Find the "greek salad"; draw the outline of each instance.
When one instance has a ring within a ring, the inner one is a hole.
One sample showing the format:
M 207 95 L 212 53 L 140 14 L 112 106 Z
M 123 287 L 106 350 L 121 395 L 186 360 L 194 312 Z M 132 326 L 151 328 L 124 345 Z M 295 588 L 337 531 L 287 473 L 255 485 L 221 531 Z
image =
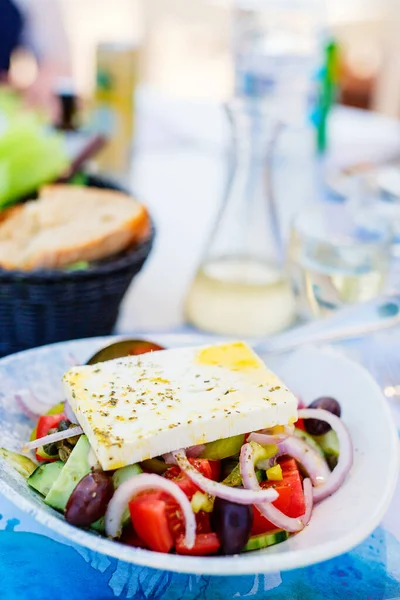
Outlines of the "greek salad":
M 158 552 L 197 556 L 238 554 L 264 548 L 281 542 L 302 531 L 312 519 L 313 506 L 336 492 L 344 481 L 352 466 L 353 454 L 351 438 L 341 418 L 341 406 L 335 398 L 323 397 L 317 399 L 307 407 L 299 400 L 296 422 L 253 431 L 187 447 L 178 447 L 173 451 L 110 470 L 103 469 L 69 401 L 58 404 L 39 418 L 21 455 L 1 448 L 0 455 L 10 462 L 27 480 L 27 484 L 41 496 L 46 504 L 63 513 L 70 524 L 116 540 L 121 543 Z M 128 355 L 136 355 L 163 350 L 158 345 L 142 341 L 129 343 L 125 341 L 110 346 L 95 355 L 87 364 L 99 365 L 106 361 Z

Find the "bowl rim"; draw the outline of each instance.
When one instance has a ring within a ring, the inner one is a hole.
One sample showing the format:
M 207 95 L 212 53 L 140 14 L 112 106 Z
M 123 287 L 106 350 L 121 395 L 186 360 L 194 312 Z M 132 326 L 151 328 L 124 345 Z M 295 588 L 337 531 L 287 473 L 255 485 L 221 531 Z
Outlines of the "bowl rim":
M 284 557 L 279 553 L 268 554 L 260 553 L 243 554 L 229 557 L 196 557 L 162 554 L 142 549 L 125 546 L 90 532 L 69 525 L 56 511 L 46 512 L 37 508 L 32 501 L 22 496 L 4 480 L 0 479 L 0 491 L 18 507 L 32 515 L 37 521 L 64 536 L 72 542 L 86 547 L 94 551 L 141 566 L 181 573 L 227 576 L 284 571 L 312 565 L 337 556 L 348 551 L 361 542 L 378 526 L 390 503 L 396 487 L 399 462 L 399 442 L 396 428 L 391 415 L 389 406 L 384 400 L 378 385 L 365 368 L 343 355 L 330 349 L 323 349 L 322 353 L 329 356 L 332 360 L 358 369 L 361 377 L 366 380 L 388 426 L 388 436 L 391 441 L 393 456 L 389 464 L 391 476 L 386 488 L 385 493 L 376 506 L 372 519 L 364 522 L 356 523 L 353 530 L 349 530 L 345 536 L 311 548 L 292 550 L 290 554 Z M 75 340 L 50 345 L 50 347 L 77 344 L 88 345 L 120 340 L 124 336 L 109 336 L 80 340 Z M 298 351 L 294 354 L 307 354 L 311 357 L 322 350 L 314 347 L 309 347 Z M 46 346 L 18 353 L 19 356 L 38 351 L 45 352 Z M 153 337 L 161 342 L 163 335 L 138 334 L 139 337 Z M 17 355 L 12 355 L 3 359 L 0 365 L 5 366 L 8 361 L 15 360 Z

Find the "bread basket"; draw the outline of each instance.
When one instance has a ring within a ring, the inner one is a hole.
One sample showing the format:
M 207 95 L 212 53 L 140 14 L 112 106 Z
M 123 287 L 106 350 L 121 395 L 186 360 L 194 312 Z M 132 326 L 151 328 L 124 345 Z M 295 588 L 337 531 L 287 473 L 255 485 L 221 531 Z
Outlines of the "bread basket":
M 122 299 L 133 279 L 140 271 L 151 250 L 155 234 L 153 226 L 148 239 L 116 256 L 91 264 L 86 270 L 67 271 L 57 270 L 13 271 L 0 269 L 0 356 L 37 346 L 72 339 L 107 335 L 113 332 Z M 88 185 L 102 188 L 121 189 L 98 178 L 89 178 Z

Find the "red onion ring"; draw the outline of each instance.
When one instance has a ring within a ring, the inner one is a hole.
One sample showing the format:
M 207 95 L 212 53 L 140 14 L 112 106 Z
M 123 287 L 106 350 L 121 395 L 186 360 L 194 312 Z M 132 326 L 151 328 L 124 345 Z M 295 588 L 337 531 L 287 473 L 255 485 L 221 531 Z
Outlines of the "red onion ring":
M 285 454 L 290 456 L 300 463 L 311 479 L 314 486 L 325 484 L 331 474 L 328 466 L 324 458 L 313 448 L 303 440 L 292 436 L 279 444 L 279 455 Z
M 68 400 L 66 400 L 64 406 L 64 413 L 66 417 L 71 423 L 75 424 L 79 424 L 79 422 Z
M 162 456 L 164 460 L 167 465 L 176 465 L 176 462 L 175 457 L 174 457 L 172 452 L 170 452 L 163 455 Z
M 305 513 L 302 519 L 304 526 L 308 524 L 311 518 L 313 507 L 313 488 L 311 480 L 307 478 L 303 480 L 303 487 L 305 503 Z
M 313 493 L 314 502 L 319 502 L 331 495 L 341 486 L 348 474 L 353 464 L 353 447 L 350 435 L 346 427 L 340 418 L 333 414 L 323 409 L 309 409 L 299 409 L 298 414 L 299 418 L 306 419 L 310 418 L 322 420 L 328 423 L 338 436 L 339 445 L 340 451 L 337 465 L 325 483 L 314 488 Z
M 17 405 L 23 414 L 31 419 L 36 419 L 40 416 L 41 412 L 37 412 L 39 409 L 33 410 L 32 409 L 32 403 L 25 400 L 23 393 L 18 393 L 13 396 Z M 41 411 L 44 409 L 40 409 Z
M 313 504 L 312 485 L 310 479 L 305 479 L 303 483 L 305 502 L 305 513 L 303 517 L 299 518 L 292 518 L 285 515 L 278 509 L 270 503 L 261 503 L 255 502 L 256 506 L 265 517 L 277 527 L 285 530 L 291 533 L 299 532 L 306 526 L 310 519 L 312 511 Z M 254 451 L 251 444 L 247 443 L 242 446 L 240 457 L 240 467 L 243 483 L 246 488 L 254 491 L 260 493 L 261 488 L 256 477 L 254 466 Z
M 186 453 L 187 457 L 192 458 L 196 458 L 204 451 L 206 447 L 204 444 L 202 444 L 198 445 L 192 446 L 186 449 Z
M 54 433 L 37 439 L 27 443 L 22 446 L 22 451 L 25 452 L 42 446 L 46 444 L 52 443 L 83 434 L 83 429 L 79 426 L 71 428 L 64 431 Z
M 209 479 L 205 477 L 191 465 L 187 458 L 185 451 L 181 449 L 172 453 L 175 458 L 178 465 L 198 487 L 209 495 L 218 497 L 230 501 L 245 505 L 256 504 L 262 502 L 267 503 L 275 501 L 278 497 L 278 493 L 274 489 L 262 490 L 260 488 L 255 492 L 250 489 L 240 489 L 227 486 Z M 254 478 L 256 477 L 253 466 Z
M 281 442 L 285 440 L 289 437 L 293 435 L 294 430 L 294 426 L 284 426 L 284 433 L 274 434 L 269 434 L 262 431 L 258 432 L 254 432 L 249 435 L 248 440 L 256 442 L 261 445 L 279 444 Z
M 298 410 L 305 408 L 306 408 L 306 404 L 303 401 L 301 397 L 297 396 L 298 404 Z
M 40 398 L 35 395 L 31 390 L 27 389 L 20 389 L 14 396 L 16 402 L 18 406 L 25 415 L 32 419 L 36 419 L 44 413 L 48 409 L 48 405 L 47 400 L 42 402 Z
M 72 366 L 70 367 L 78 366 L 81 364 L 75 356 L 71 353 L 69 353 L 67 359 L 68 359 L 68 363 Z
M 133 476 L 126 481 L 117 489 L 108 505 L 105 517 L 105 528 L 107 536 L 114 538 L 120 537 L 122 530 L 122 519 L 125 511 L 130 500 L 140 492 L 157 489 L 161 490 L 172 496 L 181 507 L 185 523 L 185 545 L 189 548 L 194 547 L 196 532 L 196 520 L 189 500 L 182 490 L 172 481 L 155 474 L 139 474 Z
M 203 443 L 199 445 L 191 446 L 186 449 L 186 456 L 189 458 L 196 458 L 204 451 L 206 447 Z M 170 452 L 163 455 L 164 460 L 166 464 L 175 465 L 176 465 L 176 461 L 172 453 L 173 452 Z

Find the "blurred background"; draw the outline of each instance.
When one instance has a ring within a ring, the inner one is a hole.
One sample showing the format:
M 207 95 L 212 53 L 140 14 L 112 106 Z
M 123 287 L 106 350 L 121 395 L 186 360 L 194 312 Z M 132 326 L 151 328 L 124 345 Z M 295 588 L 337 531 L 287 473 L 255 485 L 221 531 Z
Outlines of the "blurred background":
M 180 97 L 224 99 L 231 93 L 233 83 L 230 32 L 231 22 L 230 1 L 193 0 L 189 3 L 184 0 L 57 0 L 60 4 L 71 49 L 72 71 L 78 92 L 89 97 L 94 88 L 95 74 L 95 54 L 98 43 L 106 41 L 133 42 L 144 45 L 142 80 L 162 92 Z M 390 115 L 398 115 L 400 101 L 396 83 L 400 80 L 400 68 L 396 63 L 399 14 L 396 0 L 326 0 L 327 24 L 341 46 L 340 86 L 342 103 L 352 106 L 375 109 Z M 19 53 L 13 66 L 17 80 L 26 83 L 35 75 L 34 57 Z M 45 11 L 54 0 L 35 0 L 36 11 Z
M 210 333 L 253 338 L 277 333 L 305 321 L 320 319 L 344 307 L 374 299 L 399 287 L 400 225 L 400 114 L 399 12 L 396 0 L 95 0 L 0 0 L 0 181 L 0 284 L 5 291 L 0 297 L 1 353 L 64 339 L 118 332 L 198 329 Z M 106 233 L 119 241 L 106 253 L 94 239 L 121 212 L 115 195 L 110 197 L 110 214 L 103 215 L 95 193 L 89 220 L 85 187 L 125 192 L 145 206 L 149 226 L 128 239 L 124 233 L 125 223 Z M 60 207 L 53 221 L 47 217 L 42 188 L 46 183 L 67 183 L 57 196 Z M 63 236 L 78 241 L 64 264 L 54 262 Z M 33 224 L 24 204 L 33 199 L 40 215 Z M 9 219 L 13 205 L 19 206 L 24 224 Z M 95 233 L 89 232 L 88 221 L 102 221 Z M 78 249 L 87 245 L 97 247 L 92 255 Z

